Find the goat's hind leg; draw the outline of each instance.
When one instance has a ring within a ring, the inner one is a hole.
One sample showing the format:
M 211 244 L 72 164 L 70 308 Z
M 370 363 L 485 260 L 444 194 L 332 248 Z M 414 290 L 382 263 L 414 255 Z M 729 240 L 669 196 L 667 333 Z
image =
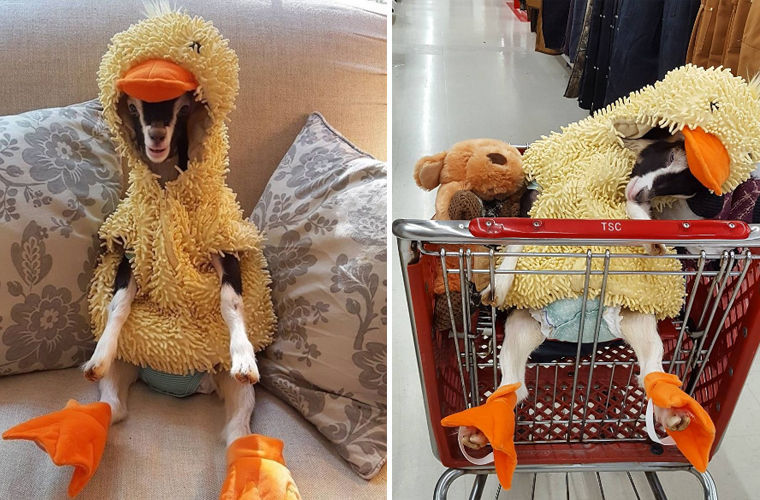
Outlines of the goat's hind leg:
M 224 401 L 225 406 L 226 422 L 223 433 L 227 447 L 237 439 L 251 433 L 250 423 L 255 404 L 255 397 L 253 385 L 245 384 L 241 384 L 227 373 L 223 372 L 214 376 L 214 381 L 218 394 Z
M 516 309 L 508 317 L 505 324 L 505 335 L 502 347 L 498 357 L 499 365 L 502 375 L 500 386 L 508 385 L 519 382 L 520 386 L 516 392 L 518 403 L 526 398 L 528 393 L 525 383 L 525 367 L 530 354 L 546 339 L 540 330 L 540 325 L 530 314 L 527 310 Z M 476 427 L 462 427 L 461 440 L 464 446 L 474 449 L 480 449 L 488 443 L 486 437 Z
M 621 334 L 623 338 L 633 349 L 640 366 L 639 385 L 644 388 L 644 380 L 648 374 L 655 372 L 664 372 L 662 362 L 663 354 L 663 345 L 657 329 L 657 322 L 654 315 L 635 312 L 624 309 L 621 312 Z M 689 425 L 691 417 L 688 412 L 670 408 L 664 408 L 654 405 L 654 412 L 656 420 L 668 429 L 678 431 L 683 430 Z

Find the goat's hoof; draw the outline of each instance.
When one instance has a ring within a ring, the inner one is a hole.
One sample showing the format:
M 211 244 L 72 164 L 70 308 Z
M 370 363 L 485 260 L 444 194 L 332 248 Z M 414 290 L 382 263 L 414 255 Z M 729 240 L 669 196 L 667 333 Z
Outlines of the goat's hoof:
M 230 370 L 231 375 L 237 380 L 242 383 L 255 384 L 259 382 L 260 376 L 255 360 L 249 360 L 245 359 L 241 360 L 237 360 L 233 359 L 232 367 Z
M 241 383 L 256 384 L 259 380 L 259 375 L 250 373 L 238 373 L 233 376 Z
M 460 435 L 460 442 L 466 447 L 475 450 L 479 450 L 488 444 L 488 441 L 486 437 L 481 431 L 474 427 L 463 426 Z
M 666 417 L 664 423 L 665 428 L 672 431 L 683 431 L 688 427 L 690 423 L 691 417 L 688 413 L 674 412 Z
M 84 377 L 88 380 L 92 382 L 96 382 L 103 378 L 106 372 L 106 368 L 103 364 L 95 363 L 92 359 L 83 366 Z
M 486 305 L 496 305 L 494 300 L 493 302 L 491 299 L 491 286 L 489 283 L 485 289 L 480 292 L 481 298 L 481 304 Z
M 645 246 L 645 248 L 648 254 L 652 255 L 657 256 L 665 255 L 666 249 L 664 245 L 660 244 L 649 244 Z
M 692 416 L 689 412 L 682 409 L 668 408 L 660 408 L 655 405 L 655 416 L 657 421 L 666 429 L 672 431 L 684 431 L 690 424 Z

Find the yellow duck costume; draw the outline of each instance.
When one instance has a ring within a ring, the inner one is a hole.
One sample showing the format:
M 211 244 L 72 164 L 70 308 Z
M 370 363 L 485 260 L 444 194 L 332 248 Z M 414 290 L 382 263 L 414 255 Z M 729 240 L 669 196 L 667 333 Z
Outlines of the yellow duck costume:
M 89 293 L 91 321 L 97 339 L 105 326 L 116 273 L 123 252 L 129 257 L 138 292 L 119 337 L 117 356 L 126 362 L 178 375 L 230 369 L 229 330 L 221 315 L 219 277 L 211 262 L 214 254 L 233 253 L 240 257 L 246 330 L 255 350 L 269 345 L 275 321 L 269 290 L 270 279 L 260 246 L 262 237 L 254 225 L 244 221 L 234 194 L 225 184 L 228 144 L 225 120 L 233 107 L 238 88 L 238 60 L 228 43 L 210 22 L 159 6 L 149 17 L 114 36 L 101 64 L 98 77 L 104 119 L 111 131 L 116 149 L 130 167 L 127 195 L 99 230 L 106 250 L 96 270 Z M 63 410 L 29 420 L 3 433 L 5 439 L 31 439 L 47 452 L 55 464 L 75 466 L 68 493 L 74 497 L 97 471 L 111 421 L 111 406 L 103 402 L 81 405 L 71 399 Z M 127 94 L 152 103 L 175 98 L 191 90 L 201 112 L 188 121 L 189 157 L 187 169 L 163 187 L 140 157 L 129 129 L 124 124 Z M 253 433 L 233 441 L 227 451 L 227 476 L 219 497 L 225 500 L 297 500 L 301 497 L 282 456 L 282 441 Z
M 750 176 L 760 158 L 760 79 L 748 82 L 725 69 L 707 69 L 686 65 L 667 74 L 663 80 L 642 89 L 596 113 L 532 144 L 524 155 L 523 165 L 528 178 L 537 182 L 542 189 L 529 214 L 534 218 L 627 219 L 624 190 L 635 164 L 636 155 L 623 147 L 622 138 L 639 138 L 656 126 L 684 133 L 688 167 L 700 182 L 717 194 L 731 191 Z M 706 471 L 715 434 L 715 428 L 709 414 L 692 398 L 680 389 L 681 382 L 675 375 L 651 371 L 644 381 L 646 394 L 658 407 L 679 409 L 691 415 L 691 424 L 682 431 L 666 430 L 686 459 L 700 472 Z M 515 394 L 519 384 L 500 387 L 483 405 L 447 416 L 441 423 L 444 427 L 473 426 L 482 431 L 494 449 L 495 465 L 502 487 L 509 488 L 517 460 L 513 442 Z M 681 309 L 685 287 L 681 276 L 619 275 L 608 277 L 605 305 L 623 307 L 662 318 L 676 316 Z M 502 306 L 541 309 L 562 299 L 576 299 L 582 295 L 584 276 L 518 274 Z M 521 257 L 517 263 L 516 269 L 584 270 L 586 260 L 551 257 Z M 675 259 L 611 259 L 610 270 L 679 271 L 681 263 Z M 586 253 L 586 248 L 556 246 L 552 247 L 525 246 L 525 252 Z M 599 297 L 601 277 L 591 277 L 589 298 Z M 643 247 L 619 247 L 612 250 L 619 253 L 644 254 Z M 592 269 L 602 270 L 602 259 L 594 259 Z M 604 253 L 605 247 L 588 247 L 595 253 Z M 672 200 L 658 200 L 660 208 Z
M 127 194 L 99 231 L 106 249 L 92 282 L 89 295 L 91 322 L 97 339 L 105 326 L 114 280 L 123 250 L 135 254 L 131 264 L 138 292 L 119 338 L 118 357 L 127 362 L 179 375 L 195 371 L 217 371 L 230 369 L 229 331 L 221 315 L 218 275 L 210 262 L 213 254 L 234 252 L 240 257 L 246 330 L 256 350 L 269 345 L 275 321 L 268 285 L 270 280 L 260 246 L 262 237 L 254 225 L 244 220 L 234 194 L 225 183 L 228 160 L 226 116 L 233 109 L 238 87 L 238 60 L 228 43 L 209 22 L 175 11 L 147 19 L 114 36 L 100 66 L 98 78 L 104 119 L 111 130 L 117 152 L 127 161 L 130 170 Z M 124 92 L 146 80 L 160 90 L 157 100 L 167 100 L 173 83 L 181 95 L 188 79 L 185 70 L 197 81 L 195 100 L 203 105 L 207 117 L 192 116 L 189 131 L 191 145 L 187 171 L 162 187 L 136 149 L 128 127 L 123 126 Z M 145 62 L 165 61 L 180 68 L 153 67 L 146 68 Z

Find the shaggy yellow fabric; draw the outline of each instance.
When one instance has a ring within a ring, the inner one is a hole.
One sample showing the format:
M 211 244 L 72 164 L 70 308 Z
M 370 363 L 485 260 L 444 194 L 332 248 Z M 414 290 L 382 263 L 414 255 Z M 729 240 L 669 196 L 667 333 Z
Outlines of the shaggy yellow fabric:
M 588 118 L 572 124 L 533 143 L 525 153 L 524 166 L 529 179 L 537 181 L 542 190 L 529 215 L 536 218 L 627 219 L 624 191 L 635 162 L 635 154 L 623 148 L 621 137 L 638 137 L 654 126 L 669 128 L 672 132 L 685 127 L 701 127 L 721 140 L 730 155 L 730 175 L 721 187 L 725 193 L 731 191 L 748 178 L 760 156 L 760 95 L 757 82 L 749 83 L 723 69 L 706 69 L 688 65 L 667 73 L 664 79 L 612 104 Z M 681 308 L 684 293 L 683 278 L 676 276 L 646 276 L 623 275 L 609 277 L 605 304 L 623 306 L 635 311 L 656 314 L 659 318 L 676 316 Z M 517 275 L 514 285 L 503 306 L 541 308 L 558 299 L 577 297 L 582 294 L 584 276 Z M 585 259 L 535 257 L 518 259 L 517 269 L 585 270 Z M 674 259 L 653 259 L 631 258 L 611 260 L 611 270 L 635 270 L 678 271 L 681 265 Z M 567 247 L 526 247 L 524 251 L 585 253 L 587 248 Z M 618 247 L 610 250 L 617 253 L 645 253 L 642 247 Z M 589 296 L 598 297 L 601 279 L 593 277 Z M 603 269 L 603 259 L 594 259 L 592 269 Z M 602 254 L 603 247 L 587 247 Z M 673 201 L 659 199 L 659 205 Z
M 127 362 L 175 374 L 202 371 L 216 372 L 230 368 L 229 331 L 220 313 L 220 280 L 210 260 L 213 254 L 233 252 L 240 257 L 243 286 L 244 317 L 249 338 L 257 350 L 270 344 L 275 321 L 269 288 L 270 279 L 261 248 L 262 237 L 255 226 L 243 220 L 241 210 L 234 194 L 225 183 L 228 164 L 226 116 L 233 108 L 238 89 L 238 61 L 234 52 L 210 22 L 178 12 L 160 12 L 114 36 L 100 66 L 98 79 L 105 120 L 110 129 L 117 151 L 127 162 L 130 172 L 126 196 L 101 228 L 100 235 L 105 249 L 90 287 L 89 306 L 92 326 L 97 339 L 105 326 L 115 275 L 123 250 L 134 254 L 131 264 L 138 290 L 129 316 L 119 337 L 118 357 Z M 115 83 L 130 68 L 146 60 L 156 58 L 168 59 L 191 71 L 199 83 L 194 99 L 203 104 L 206 117 L 197 124 L 198 134 L 190 141 L 201 146 L 191 152 L 187 170 L 162 188 L 156 177 L 141 159 L 119 113 L 121 94 Z

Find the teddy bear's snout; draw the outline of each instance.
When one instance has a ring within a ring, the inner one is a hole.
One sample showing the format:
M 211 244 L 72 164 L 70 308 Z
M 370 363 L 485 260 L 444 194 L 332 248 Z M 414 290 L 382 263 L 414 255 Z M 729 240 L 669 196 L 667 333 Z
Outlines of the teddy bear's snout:
M 491 153 L 486 156 L 495 164 L 501 165 L 505 165 L 507 162 L 507 158 L 503 155 L 499 153 Z

